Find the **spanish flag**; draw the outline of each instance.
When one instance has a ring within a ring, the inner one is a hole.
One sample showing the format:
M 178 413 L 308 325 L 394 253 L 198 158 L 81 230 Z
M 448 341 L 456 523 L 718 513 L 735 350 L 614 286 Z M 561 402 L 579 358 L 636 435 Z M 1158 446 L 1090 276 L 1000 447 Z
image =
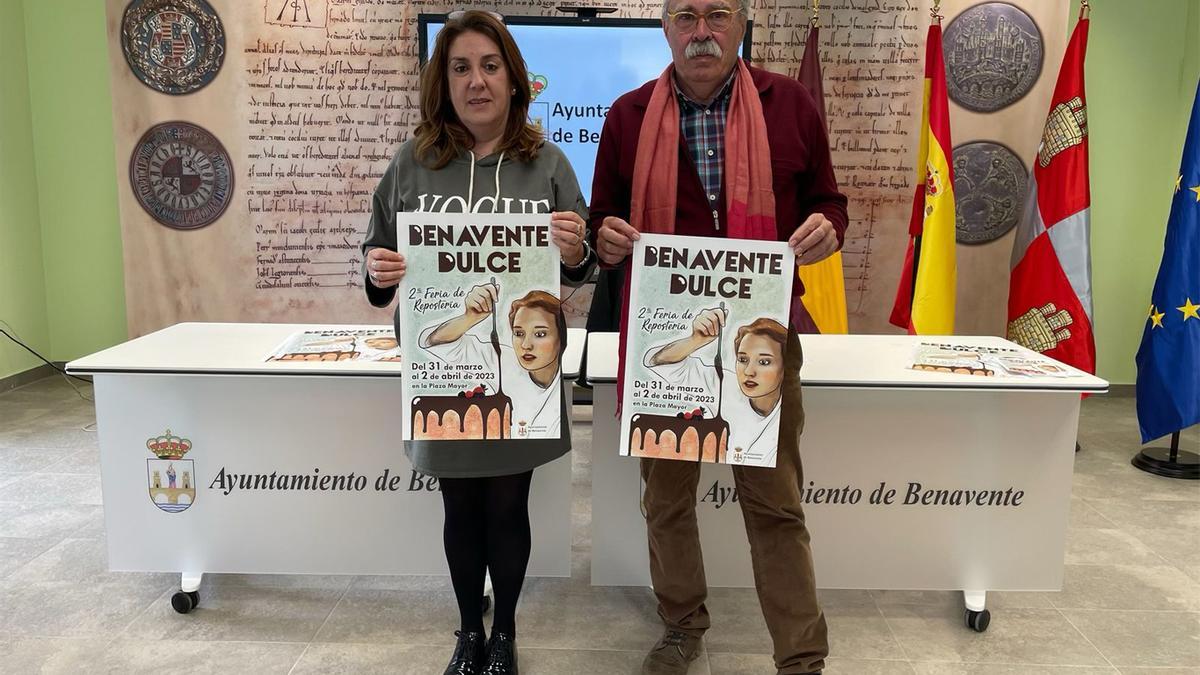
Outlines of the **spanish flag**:
M 927 41 L 923 107 L 917 166 L 917 182 L 909 228 L 910 240 L 890 322 L 912 334 L 949 335 L 954 333 L 956 281 L 956 231 L 952 168 L 949 159 L 952 150 L 940 19 L 930 25 Z

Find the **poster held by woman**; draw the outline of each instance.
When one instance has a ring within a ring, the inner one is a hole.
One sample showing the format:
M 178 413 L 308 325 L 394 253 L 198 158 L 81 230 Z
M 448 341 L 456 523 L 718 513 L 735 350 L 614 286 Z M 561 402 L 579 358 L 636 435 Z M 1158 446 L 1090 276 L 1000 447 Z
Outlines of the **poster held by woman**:
M 399 289 L 402 342 L 413 346 L 405 373 L 404 413 L 406 417 L 405 441 L 457 440 L 496 441 L 560 437 L 560 357 L 565 344 L 565 331 L 559 298 L 559 255 L 550 237 L 550 215 L 505 215 L 402 213 L 397 216 L 399 251 L 410 263 Z

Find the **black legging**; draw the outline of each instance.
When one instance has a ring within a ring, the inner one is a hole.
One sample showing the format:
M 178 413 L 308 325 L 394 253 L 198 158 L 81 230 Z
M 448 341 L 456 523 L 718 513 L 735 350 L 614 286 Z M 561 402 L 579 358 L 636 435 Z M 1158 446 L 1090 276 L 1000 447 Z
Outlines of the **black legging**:
M 490 571 L 495 600 L 492 630 L 515 636 L 515 613 L 531 550 L 531 539 L 528 509 L 528 499 L 532 475 L 532 470 L 520 474 L 480 478 L 445 478 L 440 481 L 445 513 L 444 546 L 461 618 L 461 630 L 468 631 L 483 631 L 482 601 L 485 571 Z

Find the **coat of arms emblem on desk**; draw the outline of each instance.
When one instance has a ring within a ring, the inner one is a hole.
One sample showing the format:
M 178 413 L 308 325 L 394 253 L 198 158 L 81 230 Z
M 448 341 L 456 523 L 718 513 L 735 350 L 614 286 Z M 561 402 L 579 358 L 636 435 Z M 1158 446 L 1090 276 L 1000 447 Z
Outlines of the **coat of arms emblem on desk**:
M 147 471 L 149 494 L 156 507 L 168 513 L 177 513 L 185 510 L 193 504 L 196 494 L 194 464 L 192 460 L 183 459 L 184 455 L 191 450 L 193 444 L 190 440 L 173 435 L 168 428 L 164 434 L 147 440 L 146 446 L 157 459 L 147 459 Z

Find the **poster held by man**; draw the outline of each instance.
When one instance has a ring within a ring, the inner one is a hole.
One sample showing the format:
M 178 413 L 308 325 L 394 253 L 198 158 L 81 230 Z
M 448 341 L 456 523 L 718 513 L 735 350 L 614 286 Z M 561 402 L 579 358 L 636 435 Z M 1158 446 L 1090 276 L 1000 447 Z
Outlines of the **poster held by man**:
M 628 456 L 771 467 L 775 466 L 783 375 L 794 256 L 785 242 L 775 242 L 645 234 L 634 244 L 627 322 L 630 326 L 622 414 L 621 453 Z
M 566 337 L 559 299 L 559 254 L 551 239 L 549 215 L 494 215 L 438 213 L 397 213 L 399 251 L 408 261 L 408 270 L 399 287 L 402 340 L 411 356 L 407 361 L 403 407 L 406 421 L 405 440 L 435 441 L 454 440 L 558 439 L 561 429 L 560 359 Z

